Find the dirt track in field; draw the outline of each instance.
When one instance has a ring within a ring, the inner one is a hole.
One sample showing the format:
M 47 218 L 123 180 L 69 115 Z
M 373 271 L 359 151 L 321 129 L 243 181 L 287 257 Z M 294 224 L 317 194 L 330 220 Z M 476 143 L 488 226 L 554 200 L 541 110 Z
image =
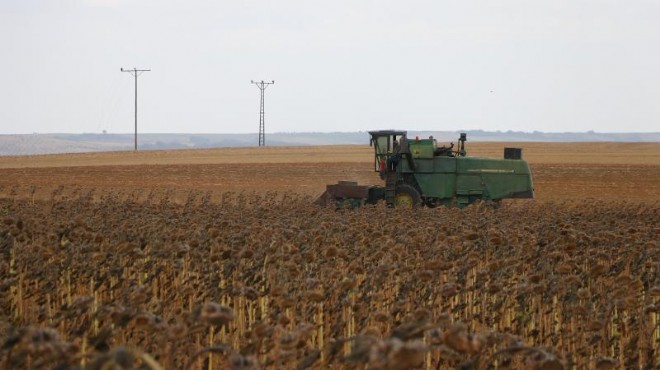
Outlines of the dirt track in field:
M 180 192 L 191 190 L 210 191 L 215 195 L 228 191 L 241 192 L 291 191 L 312 196 L 322 193 L 325 185 L 340 180 L 353 180 L 362 183 L 379 184 L 380 180 L 373 170 L 373 151 L 369 146 L 347 146 L 246 148 L 70 154 L 30 156 L 0 157 L 0 196 L 11 194 L 42 199 L 49 198 L 56 189 L 80 188 L 101 191 L 138 191 L 143 192 L 168 189 Z M 469 155 L 478 156 L 500 157 L 504 146 L 522 147 L 524 156 L 529 162 L 532 168 L 537 199 L 543 201 L 592 198 L 660 201 L 660 143 L 468 143 Z

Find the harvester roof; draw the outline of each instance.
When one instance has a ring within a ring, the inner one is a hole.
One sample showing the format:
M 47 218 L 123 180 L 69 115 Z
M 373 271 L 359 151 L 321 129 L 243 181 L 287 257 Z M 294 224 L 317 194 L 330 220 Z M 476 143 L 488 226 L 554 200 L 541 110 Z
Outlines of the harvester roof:
M 374 135 L 379 136 L 386 135 L 390 136 L 394 135 L 398 136 L 401 135 L 405 136 L 407 133 L 407 131 L 397 130 L 379 130 L 375 131 L 368 131 L 370 135 Z

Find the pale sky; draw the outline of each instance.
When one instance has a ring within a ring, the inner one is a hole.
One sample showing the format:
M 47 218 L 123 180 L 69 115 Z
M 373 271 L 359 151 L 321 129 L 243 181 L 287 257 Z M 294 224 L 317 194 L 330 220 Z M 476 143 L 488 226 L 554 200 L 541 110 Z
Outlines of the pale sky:
M 328 132 L 395 128 L 411 130 L 451 130 L 468 129 L 560 132 L 564 131 L 633 132 L 660 132 L 660 0 L 328 0 L 257 0 L 0 0 L 0 134 L 27 133 L 133 133 L 134 79 L 127 73 L 120 73 L 120 67 L 152 69 L 138 79 L 138 131 L 144 133 L 247 133 L 259 131 L 259 91 L 249 80 L 276 80 L 266 91 L 266 132 Z

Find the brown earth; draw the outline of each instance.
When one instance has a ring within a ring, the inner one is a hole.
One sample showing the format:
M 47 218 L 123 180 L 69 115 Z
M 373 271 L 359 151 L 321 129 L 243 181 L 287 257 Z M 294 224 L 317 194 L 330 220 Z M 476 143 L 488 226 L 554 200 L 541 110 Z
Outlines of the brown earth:
M 0 196 L 14 195 L 48 200 L 54 193 L 63 194 L 92 188 L 99 192 L 109 191 L 132 192 L 141 197 L 159 190 L 181 195 L 190 190 L 210 191 L 216 198 L 226 191 L 265 193 L 271 191 L 291 191 L 315 197 L 323 192 L 325 185 L 340 180 L 355 180 L 361 183 L 380 184 L 379 178 L 373 169 L 373 150 L 368 146 L 349 145 L 344 146 L 240 148 L 130 152 L 116 152 L 0 157 Z M 660 201 L 660 143 L 468 143 L 469 154 L 475 156 L 500 157 L 504 146 L 522 147 L 525 159 L 531 164 L 537 199 L 542 201 L 575 200 L 589 198 L 634 200 L 635 201 Z

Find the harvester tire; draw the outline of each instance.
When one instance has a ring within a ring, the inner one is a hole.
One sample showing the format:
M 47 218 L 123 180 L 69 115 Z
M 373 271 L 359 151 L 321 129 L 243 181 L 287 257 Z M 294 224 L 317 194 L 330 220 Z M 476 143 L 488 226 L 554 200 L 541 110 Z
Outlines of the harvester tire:
M 410 185 L 406 184 L 402 184 L 397 186 L 395 191 L 394 208 L 414 208 L 418 207 L 421 203 L 421 196 L 417 189 Z

